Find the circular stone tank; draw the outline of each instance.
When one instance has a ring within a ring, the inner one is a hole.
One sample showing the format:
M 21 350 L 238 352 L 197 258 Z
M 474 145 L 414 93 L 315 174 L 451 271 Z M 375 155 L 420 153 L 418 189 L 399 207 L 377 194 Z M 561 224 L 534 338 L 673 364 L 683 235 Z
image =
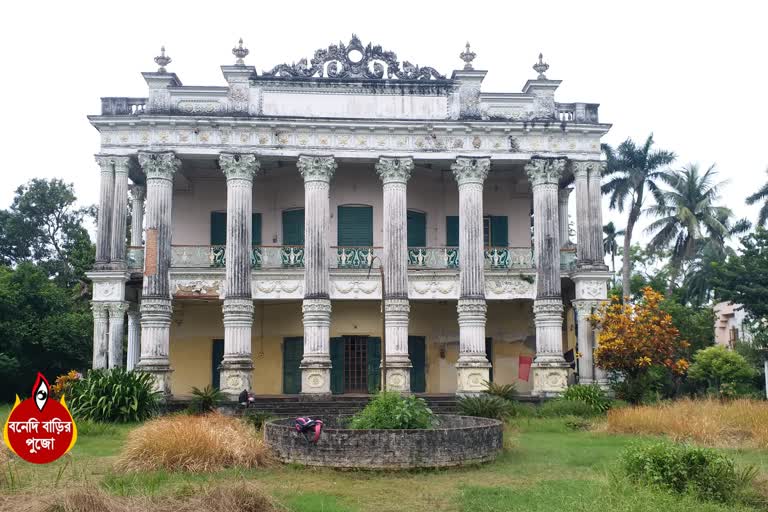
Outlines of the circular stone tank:
M 394 429 L 358 430 L 343 428 L 346 418 L 327 419 L 318 444 L 308 443 L 293 427 L 293 418 L 278 419 L 265 423 L 264 440 L 280 461 L 305 465 L 355 469 L 396 469 L 445 467 L 486 462 L 493 460 L 502 449 L 503 425 L 501 421 L 491 419 L 450 415 L 437 415 L 432 429 L 399 430 Z

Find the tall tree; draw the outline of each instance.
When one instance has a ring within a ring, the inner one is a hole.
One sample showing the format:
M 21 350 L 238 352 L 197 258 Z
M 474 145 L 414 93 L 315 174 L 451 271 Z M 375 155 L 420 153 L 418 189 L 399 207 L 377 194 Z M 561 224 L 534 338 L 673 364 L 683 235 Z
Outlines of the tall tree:
M 631 259 L 626 255 L 629 255 L 634 228 L 642 213 L 646 189 L 653 191 L 657 189 L 656 180 L 660 179 L 663 167 L 673 162 L 676 154 L 669 151 L 651 149 L 654 143 L 652 133 L 641 147 L 629 138 L 615 149 L 606 143 L 602 147 L 608 164 L 604 173 L 609 180 L 602 185 L 602 193 L 610 195 L 610 207 L 622 212 L 628 209 L 628 217 L 623 241 L 622 290 L 623 297 L 629 297 L 631 292 L 630 287 Z
M 612 220 L 609 223 L 603 226 L 603 232 L 605 236 L 603 240 L 603 248 L 605 253 L 610 254 L 611 258 L 613 279 L 615 285 L 616 270 L 615 265 L 615 256 L 619 251 L 618 238 L 624 235 L 624 230 L 617 230 Z
M 717 182 L 717 172 L 713 164 L 703 174 L 696 164 L 690 164 L 679 170 L 662 172 L 659 177 L 669 188 L 656 188 L 652 191 L 657 204 L 644 209 L 645 212 L 658 218 L 648 226 L 647 232 L 654 234 L 648 246 L 652 250 L 666 248 L 670 249 L 670 276 L 667 288 L 667 296 L 671 293 L 681 272 L 683 263 L 692 261 L 696 255 L 698 246 L 706 236 L 714 250 L 721 250 L 729 233 L 728 225 L 733 215 L 730 209 L 716 204 L 720 197 L 719 190 L 725 181 Z
M 746 203 L 750 205 L 754 204 L 762 200 L 763 203 L 759 212 L 757 223 L 760 227 L 764 227 L 768 221 L 768 182 L 766 182 L 758 191 L 746 198 Z M 768 168 L 766 168 L 766 172 L 768 175 Z

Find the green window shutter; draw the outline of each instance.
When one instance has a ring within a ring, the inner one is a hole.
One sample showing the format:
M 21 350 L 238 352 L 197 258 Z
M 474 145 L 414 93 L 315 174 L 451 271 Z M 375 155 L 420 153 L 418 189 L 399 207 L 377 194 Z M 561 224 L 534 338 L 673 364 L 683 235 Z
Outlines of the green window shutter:
M 224 340 L 220 339 L 216 340 L 213 340 L 212 347 L 212 388 L 220 388 L 220 372 L 219 367 L 223 361 L 224 353 Z
M 508 216 L 490 216 L 490 245 L 493 247 L 508 247 Z
M 409 210 L 407 212 L 407 233 L 408 247 L 426 247 L 426 213 L 410 210 Z
M 411 391 L 415 393 L 426 392 L 426 377 L 425 373 L 426 359 L 425 337 L 421 336 L 408 336 L 408 347 L 409 357 L 411 361 L 412 367 L 410 371 L 410 377 Z
M 261 232 L 262 228 L 261 215 L 260 213 L 252 213 L 252 245 L 261 245 Z
M 457 247 L 459 244 L 459 216 L 446 216 L 446 246 L 451 247 Z
M 331 370 L 331 381 L 330 385 L 332 394 L 342 394 L 344 391 L 344 356 L 345 342 L 343 337 L 335 337 L 330 339 L 330 355 L 332 367 Z
M 304 221 L 305 217 L 303 208 L 297 209 L 283 211 L 282 216 L 282 245 L 289 245 L 304 246 Z
M 303 337 L 290 337 L 284 339 L 283 366 L 283 392 L 286 394 L 298 394 L 301 390 L 301 374 L 300 365 L 303 354 Z
M 211 212 L 210 235 L 210 245 L 226 245 L 226 212 Z
M 381 379 L 381 337 L 367 337 L 367 385 L 369 394 L 374 394 L 378 393 L 380 389 Z
M 485 338 L 486 346 L 486 357 L 491 364 L 491 368 L 489 368 L 489 382 L 493 382 L 493 343 L 492 338 Z
M 373 245 L 373 214 L 372 207 L 368 206 L 338 206 L 338 245 L 348 247 L 369 247 Z

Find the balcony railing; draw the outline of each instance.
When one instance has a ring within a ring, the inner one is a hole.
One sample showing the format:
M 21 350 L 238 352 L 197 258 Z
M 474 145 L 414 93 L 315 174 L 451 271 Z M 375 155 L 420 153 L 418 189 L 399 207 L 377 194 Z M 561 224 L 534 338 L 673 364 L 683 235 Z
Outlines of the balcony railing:
M 457 247 L 410 247 L 408 250 L 408 266 L 412 268 L 458 268 L 459 262 L 459 251 Z
M 175 245 L 172 249 L 172 266 L 177 267 L 200 268 L 224 268 L 226 264 L 226 246 L 222 245 L 205 246 Z M 251 250 L 251 266 L 258 269 L 279 268 L 304 268 L 304 246 L 253 246 Z
M 576 253 L 575 249 L 561 249 L 560 255 L 561 257 L 561 270 L 569 271 L 575 269 L 576 265 Z
M 101 97 L 102 107 L 102 115 L 112 115 L 121 116 L 140 115 L 145 113 L 147 98 L 115 97 Z
M 568 121 L 582 123 L 593 124 L 599 122 L 598 115 L 599 104 L 581 103 L 556 103 L 556 118 L 560 121 Z
M 374 257 L 377 253 L 381 251 L 381 247 L 349 247 L 335 246 L 330 249 L 336 254 L 335 264 L 335 268 L 352 269 L 356 269 L 369 268 Z
M 143 271 L 144 265 L 144 247 L 140 246 L 129 246 L 127 249 L 127 265 L 128 269 L 137 269 Z

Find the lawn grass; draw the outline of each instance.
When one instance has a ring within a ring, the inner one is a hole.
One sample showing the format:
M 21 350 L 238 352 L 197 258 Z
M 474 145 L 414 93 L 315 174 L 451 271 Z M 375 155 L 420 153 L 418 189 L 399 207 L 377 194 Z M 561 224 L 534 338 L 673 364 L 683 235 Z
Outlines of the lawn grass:
M 37 466 L 16 460 L 3 473 L 14 472 L 14 485 L 0 486 L 0 493 L 28 492 L 42 481 L 52 487 L 67 487 L 85 482 L 99 486 L 110 494 L 124 496 L 176 494 L 221 483 L 242 480 L 255 481 L 288 510 L 297 512 L 418 511 L 428 510 L 465 512 L 580 510 L 652 511 L 663 510 L 709 512 L 732 510 L 740 512 L 759 509 L 703 503 L 690 497 L 681 498 L 658 491 L 631 486 L 612 477 L 619 454 L 630 444 L 650 441 L 653 437 L 570 430 L 563 419 L 519 419 L 505 432 L 507 449 L 494 463 L 464 468 L 399 472 L 341 471 L 285 465 L 247 470 L 230 469 L 213 473 L 192 474 L 155 471 L 140 473 L 120 473 L 113 466 L 128 434 L 136 425 L 118 426 L 112 429 L 86 428 L 69 456 L 49 465 Z M 736 449 L 727 451 L 741 464 L 754 464 L 763 475 L 768 475 L 768 451 Z M 2 410 L 0 417 L 4 420 L 8 410 Z

